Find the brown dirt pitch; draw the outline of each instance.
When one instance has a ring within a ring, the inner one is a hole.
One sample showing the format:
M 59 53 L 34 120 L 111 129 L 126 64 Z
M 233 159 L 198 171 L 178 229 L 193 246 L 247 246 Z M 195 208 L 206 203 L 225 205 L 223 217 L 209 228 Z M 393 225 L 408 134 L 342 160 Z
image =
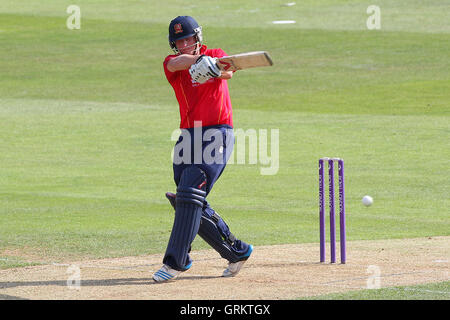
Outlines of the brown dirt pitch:
M 151 275 L 161 266 L 162 254 L 153 255 L 61 263 L 50 263 L 37 266 L 0 270 L 0 299 L 167 299 L 171 300 L 186 299 L 237 299 L 242 300 L 253 299 L 296 299 L 302 297 L 377 287 L 386 287 L 437 282 L 449 280 L 449 267 L 450 237 L 429 237 L 412 239 L 372 241 L 352 241 L 347 243 L 348 251 L 347 264 L 318 263 L 319 251 L 318 244 L 293 244 L 255 247 L 251 257 L 237 276 L 232 278 L 222 278 L 221 275 L 227 263 L 213 250 L 192 251 L 191 255 L 195 263 L 190 270 L 184 273 L 175 281 L 159 284 L 152 282 Z

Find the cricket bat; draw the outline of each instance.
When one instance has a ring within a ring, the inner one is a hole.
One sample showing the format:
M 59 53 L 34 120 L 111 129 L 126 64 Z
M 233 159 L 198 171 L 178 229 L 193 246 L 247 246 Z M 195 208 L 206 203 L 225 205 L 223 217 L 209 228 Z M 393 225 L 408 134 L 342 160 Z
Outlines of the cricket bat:
M 264 51 L 257 51 L 253 52 L 250 52 L 227 56 L 218 59 L 217 64 L 222 71 L 233 71 L 251 68 L 258 67 L 269 66 L 273 65 L 272 60 L 268 52 Z

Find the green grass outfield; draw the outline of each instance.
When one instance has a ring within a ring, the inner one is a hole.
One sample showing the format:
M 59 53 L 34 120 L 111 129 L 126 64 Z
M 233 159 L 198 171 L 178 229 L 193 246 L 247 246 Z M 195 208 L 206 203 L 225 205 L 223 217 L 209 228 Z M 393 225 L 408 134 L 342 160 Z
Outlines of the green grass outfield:
M 450 300 L 450 291 L 449 293 L 450 281 L 423 285 L 390 287 L 389 288 L 371 289 L 353 291 L 341 294 L 331 294 L 305 298 L 307 300 L 434 300 Z
M 163 9 L 158 1 L 78 1 L 81 11 L 81 30 L 68 30 L 66 8 L 73 2 L 57 0 L 44 4 L 29 0 L 9 1 L 0 0 L 0 252 L 23 252 L 23 257 L 0 256 L 0 269 L 40 262 L 36 255 L 52 261 L 67 259 L 111 257 L 164 252 L 169 237 L 173 216 L 163 193 L 174 190 L 170 155 L 174 143 L 170 137 L 179 124 L 178 107 L 172 91 L 164 76 L 161 62 L 170 51 L 167 40 L 167 26 L 171 19 L 180 14 L 192 15 L 203 25 L 206 44 L 211 47 L 221 47 L 229 54 L 257 50 L 269 50 L 275 63 L 273 67 L 238 72 L 229 83 L 234 110 L 235 129 L 279 129 L 279 170 L 275 176 L 260 175 L 261 165 L 229 165 L 209 197 L 210 202 L 231 226 L 233 233 L 255 245 L 318 242 L 317 159 L 326 155 L 344 157 L 346 166 L 347 240 L 409 238 L 450 234 L 449 204 L 450 70 L 448 55 L 450 48 L 449 5 L 442 1 L 378 1 L 382 16 L 381 30 L 369 31 L 366 27 L 368 1 L 303 1 L 292 7 L 285 7 L 281 1 L 166 1 Z M 362 207 L 361 199 L 366 193 L 374 197 L 374 206 Z M 272 20 L 297 20 L 294 25 L 272 25 Z M 195 240 L 194 249 L 208 248 L 202 240 Z

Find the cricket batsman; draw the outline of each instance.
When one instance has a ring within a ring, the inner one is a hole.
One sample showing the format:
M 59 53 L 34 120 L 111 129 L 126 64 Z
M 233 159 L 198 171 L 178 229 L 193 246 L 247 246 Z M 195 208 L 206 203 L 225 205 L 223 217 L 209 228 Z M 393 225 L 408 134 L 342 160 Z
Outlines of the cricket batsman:
M 222 49 L 208 49 L 202 42 L 202 28 L 191 16 L 178 16 L 169 24 L 169 44 L 175 54 L 166 57 L 163 64 L 166 77 L 173 89 L 179 105 L 181 134 L 174 148 L 174 159 L 173 164 L 174 180 L 177 187 L 176 194 L 165 193 L 175 210 L 175 217 L 170 237 L 163 260 L 163 266 L 152 276 L 155 282 L 164 282 L 176 278 L 180 273 L 188 270 L 193 265 L 189 254 L 193 240 L 197 234 L 219 253 L 221 257 L 228 261 L 228 267 L 223 271 L 222 277 L 236 276 L 253 251 L 252 246 L 236 238 L 230 231 L 228 226 L 218 213 L 213 210 L 206 200 L 214 184 L 223 172 L 234 145 L 232 107 L 227 82 L 234 74 L 230 71 L 221 71 L 216 63 L 217 59 L 227 55 Z M 212 162 L 204 158 L 204 153 L 209 154 L 212 149 L 216 161 Z M 193 137 L 200 132 L 201 137 L 208 135 L 209 139 L 202 139 L 199 145 Z M 174 161 L 181 156 L 183 161 Z

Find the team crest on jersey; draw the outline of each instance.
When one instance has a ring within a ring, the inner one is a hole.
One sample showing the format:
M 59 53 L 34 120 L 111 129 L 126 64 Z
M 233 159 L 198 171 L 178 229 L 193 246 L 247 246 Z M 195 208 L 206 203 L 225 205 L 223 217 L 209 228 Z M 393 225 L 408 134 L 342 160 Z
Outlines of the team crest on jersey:
M 178 24 L 175 24 L 174 27 L 175 34 L 182 33 L 183 31 L 182 26 L 179 22 Z

